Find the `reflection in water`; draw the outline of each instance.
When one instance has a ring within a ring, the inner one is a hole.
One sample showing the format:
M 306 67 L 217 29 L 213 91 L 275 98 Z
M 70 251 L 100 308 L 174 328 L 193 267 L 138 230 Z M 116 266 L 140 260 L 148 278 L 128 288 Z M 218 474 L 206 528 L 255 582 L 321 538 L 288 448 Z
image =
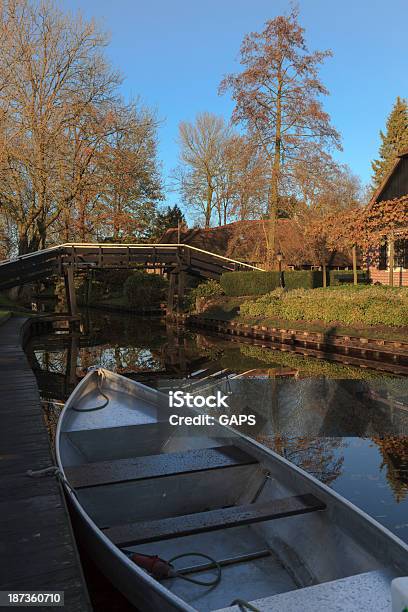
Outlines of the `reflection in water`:
M 386 469 L 386 477 L 389 484 L 394 492 L 397 502 L 401 502 L 407 497 L 408 491 L 408 437 L 403 437 L 389 436 L 387 437 L 373 437 L 372 439 L 378 447 L 382 456 L 382 460 L 381 469 Z
M 37 378 L 51 435 L 54 431 L 62 404 L 89 367 L 99 365 L 157 387 L 167 386 L 170 378 L 172 386 L 189 385 L 204 379 L 232 393 L 231 412 L 236 413 L 256 413 L 257 425 L 243 430 L 330 486 L 365 510 L 408 542 L 408 379 L 395 378 L 368 371 L 353 368 L 245 345 L 234 344 L 201 334 L 178 331 L 158 320 L 91 312 L 85 314 L 82 333 L 63 333 L 33 338 L 26 350 Z M 233 373 L 246 373 L 244 378 L 226 378 Z
M 343 442 L 342 438 L 331 438 L 300 436 L 286 436 L 278 434 L 272 437 L 258 436 L 258 441 L 269 447 L 308 472 L 325 484 L 330 485 L 341 475 L 344 457 L 337 452 L 348 446 Z

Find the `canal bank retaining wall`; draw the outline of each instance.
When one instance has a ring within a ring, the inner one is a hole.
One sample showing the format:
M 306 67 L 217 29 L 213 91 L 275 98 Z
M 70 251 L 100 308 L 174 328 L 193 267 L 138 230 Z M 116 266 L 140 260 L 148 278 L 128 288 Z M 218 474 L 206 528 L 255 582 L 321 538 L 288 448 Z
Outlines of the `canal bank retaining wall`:
M 198 328 L 215 333 L 231 340 L 250 343 L 275 350 L 288 351 L 303 355 L 360 367 L 374 369 L 398 375 L 408 376 L 408 343 L 396 340 L 372 339 L 358 336 L 340 335 L 328 332 L 314 332 L 246 324 L 234 321 L 225 321 L 203 317 L 198 315 L 191 315 L 179 314 L 176 320 L 181 323 L 194 328 Z

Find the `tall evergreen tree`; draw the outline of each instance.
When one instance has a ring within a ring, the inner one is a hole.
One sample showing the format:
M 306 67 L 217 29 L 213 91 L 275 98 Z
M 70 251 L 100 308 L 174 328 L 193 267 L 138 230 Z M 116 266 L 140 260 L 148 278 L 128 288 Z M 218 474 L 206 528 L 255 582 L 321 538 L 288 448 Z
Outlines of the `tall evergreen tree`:
M 173 207 L 169 206 L 162 211 L 158 211 L 152 222 L 152 226 L 149 238 L 153 240 L 158 240 L 165 233 L 167 229 L 173 228 L 177 228 L 180 223 L 180 226 L 185 226 L 186 222 L 183 212 L 176 203 Z
M 381 129 L 380 136 L 382 141 L 379 150 L 379 159 L 372 161 L 373 177 L 373 189 L 377 189 L 392 166 L 397 156 L 408 149 L 408 107 L 407 100 L 403 98 L 397 97 L 395 104 L 387 120 L 385 134 Z

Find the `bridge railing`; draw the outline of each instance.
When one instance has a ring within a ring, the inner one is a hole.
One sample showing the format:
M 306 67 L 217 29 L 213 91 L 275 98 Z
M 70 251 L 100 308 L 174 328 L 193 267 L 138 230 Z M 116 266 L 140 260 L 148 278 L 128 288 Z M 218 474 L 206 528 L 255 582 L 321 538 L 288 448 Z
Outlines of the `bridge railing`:
M 190 272 L 200 275 L 218 277 L 223 271 L 242 270 L 258 270 L 262 272 L 262 268 L 189 245 L 178 243 L 165 244 L 161 243 L 143 244 L 87 243 L 68 243 L 60 246 L 65 250 L 64 260 L 68 261 L 79 267 L 90 265 L 97 267 L 121 266 L 126 267 L 142 262 L 146 264 L 167 266 L 171 264 L 187 267 Z
M 62 274 L 65 267 L 71 267 L 75 269 L 88 268 L 115 268 L 119 267 L 130 268 L 141 263 L 148 267 L 161 267 L 169 271 L 186 271 L 205 278 L 218 278 L 224 271 L 245 270 L 262 270 L 262 268 L 189 245 L 178 243 L 164 244 L 160 243 L 144 244 L 90 243 L 65 243 L 60 245 L 0 262 L 0 289 L 5 289 L 30 282 L 56 274 Z

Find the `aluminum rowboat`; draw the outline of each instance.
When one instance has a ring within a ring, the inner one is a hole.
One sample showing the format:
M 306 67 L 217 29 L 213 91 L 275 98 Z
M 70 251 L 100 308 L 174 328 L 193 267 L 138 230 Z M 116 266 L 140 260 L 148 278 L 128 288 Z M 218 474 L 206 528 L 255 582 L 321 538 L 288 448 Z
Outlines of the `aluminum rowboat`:
M 266 447 L 227 427 L 216 424 L 198 427 L 170 425 L 167 395 L 103 369 L 90 371 L 71 394 L 60 416 L 56 438 L 57 460 L 68 499 L 73 510 L 77 535 L 96 563 L 113 584 L 141 611 L 207 610 L 239 611 L 246 602 L 263 612 L 390 610 L 391 606 L 390 584 L 394 578 L 408 575 L 408 546 L 373 519 L 326 486 Z M 165 561 L 190 553 L 199 553 L 207 557 L 184 556 L 172 562 L 173 572 L 160 578 L 153 569 L 156 555 Z M 205 587 L 188 579 L 214 584 Z M 185 414 L 197 414 L 186 409 Z

